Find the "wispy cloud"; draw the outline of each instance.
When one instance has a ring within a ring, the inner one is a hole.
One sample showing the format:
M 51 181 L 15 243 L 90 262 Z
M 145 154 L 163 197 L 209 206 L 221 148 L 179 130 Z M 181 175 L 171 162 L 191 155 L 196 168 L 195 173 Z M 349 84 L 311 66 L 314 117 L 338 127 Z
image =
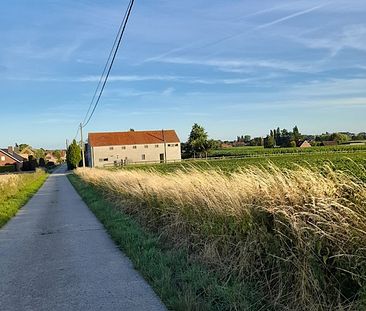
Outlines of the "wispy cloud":
M 304 45 L 308 48 L 315 49 L 326 49 L 330 51 L 330 57 L 335 57 L 341 50 L 349 48 L 354 49 L 362 51 L 366 51 L 366 24 L 356 24 L 344 26 L 342 32 L 335 32 L 322 37 L 314 37 L 314 35 L 308 38 L 306 37 L 292 36 L 291 38 L 296 42 L 298 42 Z
M 109 77 L 108 82 L 134 82 L 151 81 L 170 82 L 192 84 L 218 85 L 220 84 L 224 85 L 237 84 L 245 84 L 275 78 L 279 75 L 269 74 L 259 75 L 254 77 L 244 78 L 209 78 L 193 76 L 182 76 L 160 75 L 113 75 Z M 69 78 L 39 77 L 7 77 L 6 80 L 21 81 L 44 82 L 67 82 L 72 83 L 76 82 L 85 83 L 95 83 L 99 82 L 100 76 L 86 76 L 84 77 Z M 167 95 L 173 92 L 174 88 L 167 88 L 164 94 Z M 132 96 L 142 95 L 138 92 L 137 94 L 129 94 Z
M 251 71 L 248 69 L 259 68 L 257 67 L 265 68 L 282 70 L 292 72 L 315 72 L 319 70 L 314 67 L 314 64 L 309 64 L 305 65 L 281 60 L 277 60 L 269 59 L 271 60 L 261 59 L 199 59 L 179 57 L 169 57 L 156 60 L 156 62 L 177 64 L 206 66 L 215 67 L 220 71 L 231 72 L 246 72 Z

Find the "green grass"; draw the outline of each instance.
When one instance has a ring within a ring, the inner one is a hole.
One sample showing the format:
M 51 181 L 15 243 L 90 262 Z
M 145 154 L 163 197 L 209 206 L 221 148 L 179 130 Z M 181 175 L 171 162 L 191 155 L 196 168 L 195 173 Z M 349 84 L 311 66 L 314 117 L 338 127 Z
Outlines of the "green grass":
M 183 161 L 179 163 L 136 165 L 131 165 L 117 169 L 122 169 L 133 170 L 137 169 L 146 170 L 151 170 L 151 169 L 166 173 L 173 172 L 182 169 L 197 168 L 205 170 L 210 169 L 221 170 L 229 173 L 237 171 L 241 168 L 251 166 L 265 166 L 272 163 L 281 168 L 294 168 L 298 165 L 304 165 L 314 168 L 323 166 L 326 163 L 332 162 L 334 168 L 350 172 L 366 181 L 366 174 L 364 170 L 360 168 L 360 165 L 366 166 L 366 152 L 344 153 L 340 153 L 318 154 L 314 153 L 304 154 L 289 154 L 275 155 L 268 157 L 262 157 L 235 159 L 235 158 L 216 160 L 209 160 Z
M 323 146 L 317 146 L 309 148 L 269 148 L 245 146 L 246 147 L 238 147 L 224 148 L 215 150 L 211 150 L 208 155 L 211 157 L 234 156 L 242 156 L 261 155 L 284 154 L 295 154 L 299 153 L 303 154 L 316 153 L 326 153 L 345 152 L 349 153 L 362 151 L 366 152 L 366 144 L 364 145 L 349 145 Z
M 48 175 L 42 172 L 36 172 L 38 173 L 19 175 L 20 181 L 20 185 L 14 189 L 9 189 L 9 193 L 4 192 L 0 194 L 0 228 L 6 224 L 13 216 L 15 216 L 18 210 L 27 203 L 30 198 L 34 195 L 47 179 Z
M 261 308 L 269 310 L 264 304 L 260 294 L 256 292 L 253 286 L 232 279 L 223 281 L 209 268 L 189 259 L 187 250 L 183 249 L 178 250 L 171 247 L 158 236 L 150 232 L 130 216 L 127 215 L 103 198 L 103 194 L 96 188 L 83 182 L 76 175 L 69 175 L 69 179 L 82 198 L 104 226 L 120 249 L 131 259 L 136 268 L 150 284 L 168 308 L 172 310 L 257 310 Z

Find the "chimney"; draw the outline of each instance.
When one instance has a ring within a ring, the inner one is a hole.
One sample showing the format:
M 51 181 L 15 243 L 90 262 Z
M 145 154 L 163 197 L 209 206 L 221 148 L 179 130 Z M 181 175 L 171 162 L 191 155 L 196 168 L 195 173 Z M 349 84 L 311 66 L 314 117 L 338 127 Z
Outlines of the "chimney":
M 13 151 L 14 151 L 12 146 L 8 146 L 8 153 L 13 153 Z

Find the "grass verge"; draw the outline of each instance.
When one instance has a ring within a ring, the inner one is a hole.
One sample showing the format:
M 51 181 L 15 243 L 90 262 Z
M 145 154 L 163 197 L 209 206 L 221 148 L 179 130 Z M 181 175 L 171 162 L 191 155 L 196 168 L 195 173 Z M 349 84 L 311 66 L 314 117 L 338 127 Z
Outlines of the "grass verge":
M 0 184 L 0 188 L 3 192 L 0 196 L 1 197 L 0 204 L 0 228 L 6 224 L 13 216 L 15 216 L 18 210 L 27 203 L 30 198 L 34 195 L 47 179 L 48 175 L 43 172 L 39 172 L 32 174 L 16 175 L 6 176 L 10 182 Z
M 122 171 L 115 172 L 93 169 L 79 169 L 74 173 L 88 184 L 99 190 L 101 195 L 146 228 L 177 249 L 186 249 L 189 257 L 214 271 L 220 280 L 255 282 L 267 299 L 279 310 L 334 310 L 357 310 L 363 300 L 366 286 L 366 252 L 365 243 L 366 221 L 366 184 L 360 176 L 365 176 L 365 167 L 358 165 L 358 175 L 348 171 L 337 170 L 330 164 L 320 168 L 299 167 L 295 169 L 282 169 L 273 165 L 267 168 L 249 167 L 228 175 L 219 171 L 195 169 L 164 174 L 154 171 Z M 235 305 L 237 300 L 227 300 L 229 306 Z
M 95 187 L 82 181 L 78 176 L 68 175 L 69 179 L 79 194 L 96 216 L 102 223 L 117 245 L 131 260 L 136 268 L 150 284 L 167 307 L 172 310 L 258 310 L 262 308 L 269 310 L 265 303 L 253 286 L 248 284 L 231 279 L 224 282 L 211 270 L 207 267 L 188 259 L 187 250 L 183 248 L 178 250 L 171 247 L 158 236 L 150 232 L 139 224 L 136 220 L 119 209 L 103 198 L 103 194 Z

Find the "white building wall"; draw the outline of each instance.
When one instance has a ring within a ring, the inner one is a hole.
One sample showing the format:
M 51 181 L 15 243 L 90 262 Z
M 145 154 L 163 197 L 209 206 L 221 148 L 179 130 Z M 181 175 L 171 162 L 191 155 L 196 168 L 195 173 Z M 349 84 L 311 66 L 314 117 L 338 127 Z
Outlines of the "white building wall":
M 160 143 L 158 144 L 150 144 L 126 145 L 110 146 L 94 147 L 90 148 L 90 155 L 92 158 L 92 167 L 98 167 L 109 166 L 116 163 L 119 164 L 123 161 L 128 164 L 135 163 L 158 163 L 164 160 L 166 154 L 167 162 L 181 161 L 181 147 L 180 143 L 166 143 L 164 149 L 164 143 Z

